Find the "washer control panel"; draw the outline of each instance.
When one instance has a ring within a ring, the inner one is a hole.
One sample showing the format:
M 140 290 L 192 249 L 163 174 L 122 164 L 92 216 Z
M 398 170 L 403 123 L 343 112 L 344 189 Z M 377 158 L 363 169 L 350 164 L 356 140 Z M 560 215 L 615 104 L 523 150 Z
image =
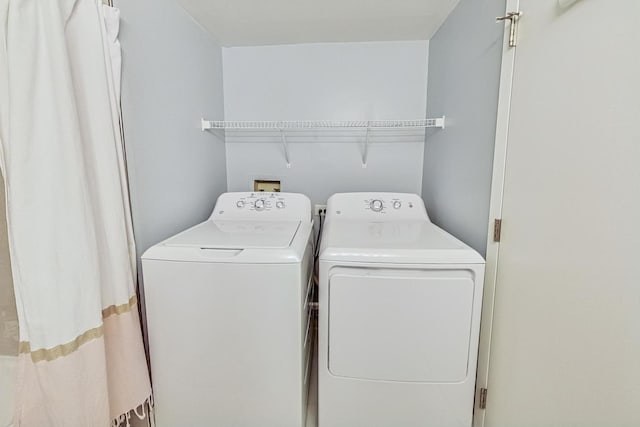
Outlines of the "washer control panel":
M 270 193 L 256 192 L 247 194 L 243 193 L 240 195 L 236 204 L 237 209 L 246 209 L 260 212 L 265 211 L 269 211 L 275 209 L 285 209 L 287 206 L 286 197 L 280 196 L 279 193 Z
M 429 219 L 422 200 L 418 195 L 403 193 L 339 193 L 334 195 L 329 199 L 327 209 L 327 215 L 337 218 L 353 219 L 394 220 Z
M 239 219 L 253 219 L 257 220 L 270 219 L 278 220 L 299 219 L 304 219 L 306 220 L 311 218 L 311 204 L 309 199 L 304 195 L 295 193 L 257 192 L 238 192 L 236 193 L 225 193 L 219 197 L 211 217 L 213 219 L 224 219 L 228 220 Z

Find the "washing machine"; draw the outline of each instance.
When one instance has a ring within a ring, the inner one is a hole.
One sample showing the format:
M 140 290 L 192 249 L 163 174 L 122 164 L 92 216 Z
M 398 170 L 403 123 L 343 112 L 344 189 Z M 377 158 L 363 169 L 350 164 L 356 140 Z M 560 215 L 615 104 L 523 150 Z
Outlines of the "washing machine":
M 142 261 L 151 369 L 157 427 L 301 427 L 305 424 L 312 341 L 310 300 L 312 291 L 313 247 L 310 200 L 304 195 L 281 193 L 227 193 L 220 196 L 209 219 L 151 248 L 143 254 Z
M 472 419 L 484 269 L 484 260 L 478 253 L 431 222 L 420 197 L 413 194 L 379 193 L 334 194 L 328 201 L 319 262 L 319 427 L 471 427 Z

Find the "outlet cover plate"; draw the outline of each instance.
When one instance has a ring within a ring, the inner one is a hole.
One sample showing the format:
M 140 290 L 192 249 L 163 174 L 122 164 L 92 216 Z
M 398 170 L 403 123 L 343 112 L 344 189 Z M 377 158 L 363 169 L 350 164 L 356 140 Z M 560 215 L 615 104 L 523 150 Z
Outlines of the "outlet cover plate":
M 315 204 L 314 207 L 314 216 L 319 216 L 321 211 L 324 211 L 325 215 L 327 206 L 326 204 Z

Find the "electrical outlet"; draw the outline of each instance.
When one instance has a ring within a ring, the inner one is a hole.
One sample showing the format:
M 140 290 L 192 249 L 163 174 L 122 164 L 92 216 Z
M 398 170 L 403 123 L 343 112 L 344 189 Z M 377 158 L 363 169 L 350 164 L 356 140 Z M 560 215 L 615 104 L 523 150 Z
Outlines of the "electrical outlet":
M 326 214 L 327 205 L 323 204 L 318 204 L 314 205 L 314 216 L 320 216 L 321 213 Z

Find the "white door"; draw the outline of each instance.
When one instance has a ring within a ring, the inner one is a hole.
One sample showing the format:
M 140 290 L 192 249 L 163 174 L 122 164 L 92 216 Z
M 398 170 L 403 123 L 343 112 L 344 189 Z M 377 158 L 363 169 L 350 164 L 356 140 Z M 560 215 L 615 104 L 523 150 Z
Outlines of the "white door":
M 466 381 L 469 374 L 469 366 L 473 308 L 476 281 L 472 270 L 452 266 L 427 269 L 393 269 L 335 268 L 329 276 L 329 370 L 333 376 L 380 381 L 422 382 L 431 383 L 460 383 Z
M 502 212 L 502 234 L 500 244 L 490 243 L 489 252 L 497 261 L 494 305 L 484 425 L 491 427 L 640 426 L 640 0 L 520 0 L 519 40 L 515 53 L 510 108 L 501 105 L 504 123 L 508 123 L 503 193 L 496 203 L 495 192 L 492 212 Z M 496 168 L 501 169 L 500 153 L 496 154 Z M 515 51 L 505 46 L 506 58 Z

